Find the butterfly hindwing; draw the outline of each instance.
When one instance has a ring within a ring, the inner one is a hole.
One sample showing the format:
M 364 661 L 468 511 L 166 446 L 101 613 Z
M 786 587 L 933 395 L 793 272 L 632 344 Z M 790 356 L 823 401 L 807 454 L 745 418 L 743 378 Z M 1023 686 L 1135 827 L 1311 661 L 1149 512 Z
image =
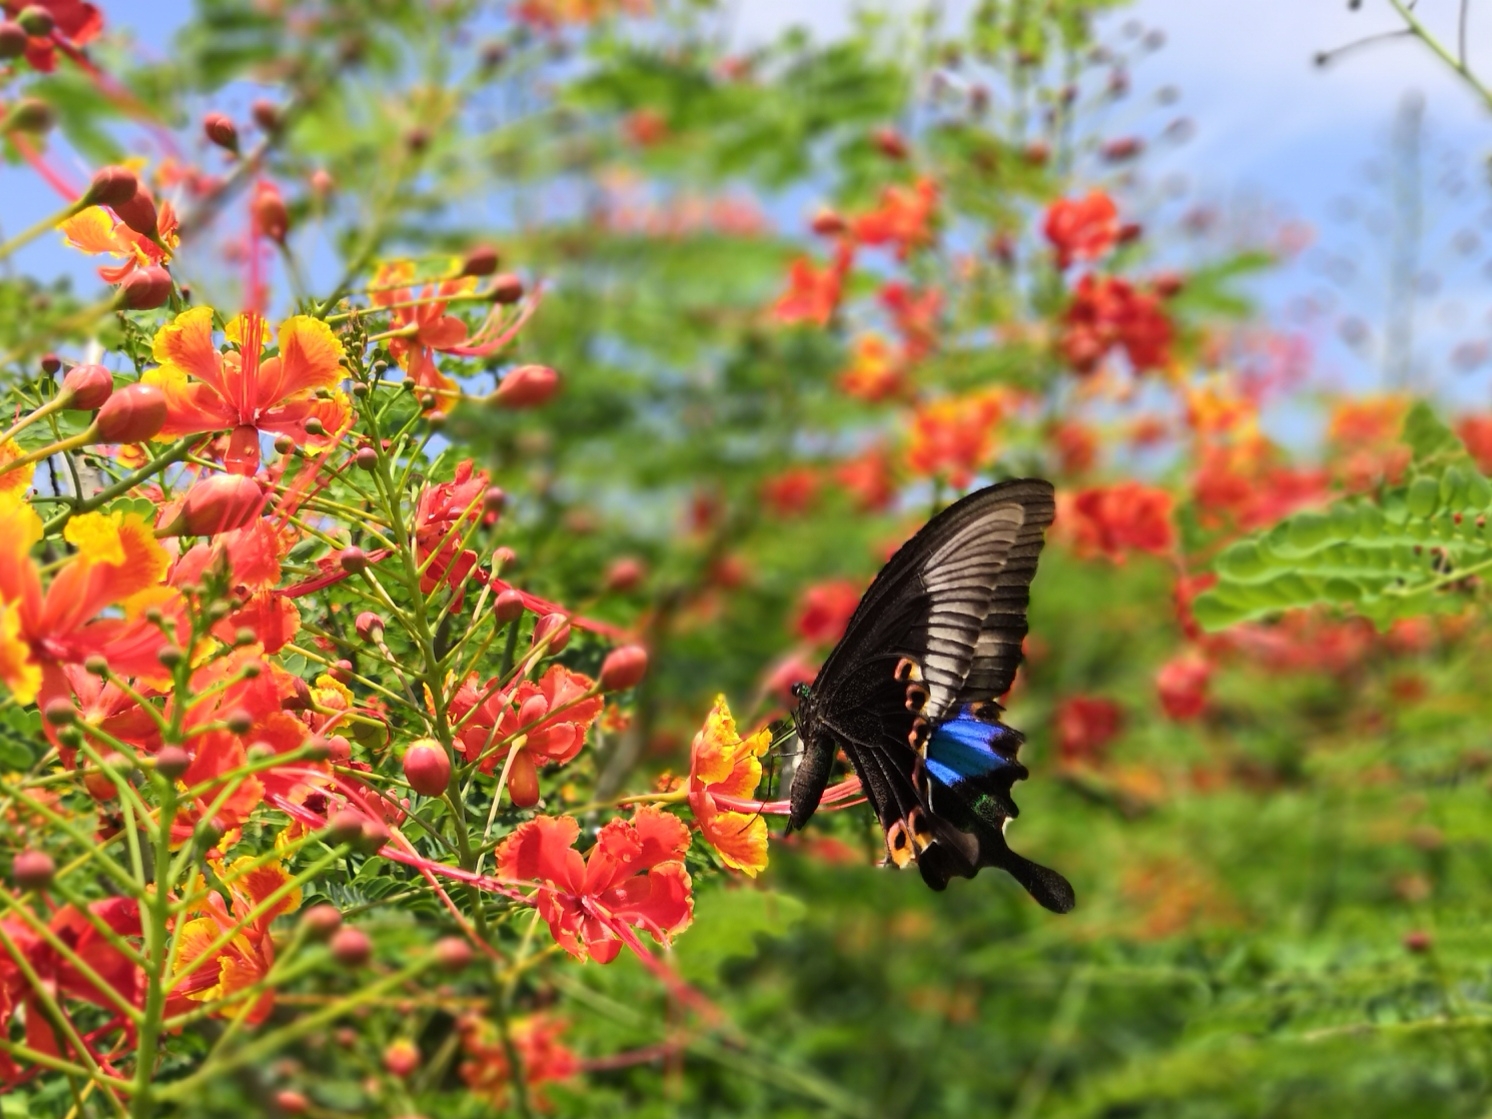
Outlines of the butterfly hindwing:
M 952 876 L 972 877 L 983 865 L 1005 868 L 1044 905 L 1060 912 L 1073 907 L 1072 889 L 1061 876 L 1008 850 L 1003 827 L 1016 813 L 1009 787 L 1027 774 L 1014 755 L 1021 735 L 999 723 L 997 697 L 1007 691 L 1019 664 L 1030 588 L 1044 536 L 1056 510 L 1050 483 L 1031 478 L 1003 483 L 972 493 L 936 516 L 895 554 L 872 583 L 797 711 L 804 752 L 792 785 L 790 827 L 802 827 L 820 800 L 836 748 L 844 748 L 886 833 L 888 858 L 899 867 L 916 860 L 927 883 L 941 890 Z

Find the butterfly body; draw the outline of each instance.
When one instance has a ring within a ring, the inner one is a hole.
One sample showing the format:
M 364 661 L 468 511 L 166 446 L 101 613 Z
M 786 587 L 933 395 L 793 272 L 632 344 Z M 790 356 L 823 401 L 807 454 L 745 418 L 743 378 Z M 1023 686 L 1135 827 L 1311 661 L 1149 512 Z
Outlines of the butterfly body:
M 796 723 L 804 748 L 790 792 L 790 827 L 801 828 L 818 807 L 838 749 L 843 749 L 859 776 L 885 832 L 889 862 L 904 867 L 915 862 L 928 884 L 941 890 L 953 876 L 973 877 L 982 866 L 999 866 L 1011 873 L 1043 906 L 1063 913 L 1075 904 L 1071 887 L 1059 874 L 1013 853 L 1005 843 L 1004 828 L 1018 812 L 1009 791 L 1028 772 L 1016 757 L 1023 736 L 1001 723 L 997 697 L 1007 691 L 1019 662 L 1029 588 L 1044 535 L 1055 510 L 1050 483 L 1029 478 L 1003 483 L 973 493 L 941 512 L 898 551 L 873 582 L 811 688 L 800 689 Z

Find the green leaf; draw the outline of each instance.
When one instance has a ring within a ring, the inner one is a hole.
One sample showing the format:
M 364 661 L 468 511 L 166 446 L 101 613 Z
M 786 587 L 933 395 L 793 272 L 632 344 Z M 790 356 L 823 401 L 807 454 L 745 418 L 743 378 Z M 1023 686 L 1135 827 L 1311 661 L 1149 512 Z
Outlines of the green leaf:
M 723 890 L 709 895 L 708 903 L 697 907 L 694 923 L 678 942 L 676 953 L 679 969 L 686 978 L 696 982 L 713 978 L 725 962 L 734 958 L 752 958 L 758 954 L 757 937 L 782 935 L 804 919 L 807 906 L 794 896 L 756 889 Z

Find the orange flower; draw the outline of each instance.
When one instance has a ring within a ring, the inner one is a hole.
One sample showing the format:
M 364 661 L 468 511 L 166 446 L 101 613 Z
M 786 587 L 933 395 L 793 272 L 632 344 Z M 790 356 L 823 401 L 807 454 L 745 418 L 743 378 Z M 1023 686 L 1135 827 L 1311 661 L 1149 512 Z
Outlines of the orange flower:
M 249 920 L 253 911 L 292 880 L 282 864 L 274 863 L 255 867 L 256 859 L 246 855 L 225 867 L 219 859 L 211 863 L 216 876 L 227 885 L 228 901 L 199 878 L 194 892 L 203 898 L 179 933 L 178 969 L 172 983 L 172 998 L 207 1004 L 227 999 L 263 980 L 275 959 L 270 927 L 275 918 L 299 908 L 301 891 L 296 887 Z M 274 989 L 266 989 L 256 997 L 245 1021 L 252 1025 L 262 1022 L 274 1007 Z M 212 1012 L 235 1018 L 242 1008 L 237 1000 Z M 226 943 L 216 946 L 223 934 L 232 933 Z
M 530 1101 L 541 1110 L 550 1106 L 542 1091 L 542 1085 L 572 1078 L 580 1071 L 579 1059 L 560 1039 L 568 1024 L 561 1019 L 539 1014 L 510 1020 L 508 1024 L 508 1040 L 517 1054 Z M 502 1037 L 490 1022 L 468 1014 L 457 1023 L 466 1059 L 459 1068 L 462 1079 L 473 1092 L 483 1097 L 498 1110 L 506 1109 L 513 1073 Z
M 1328 427 L 1328 439 L 1347 450 L 1360 450 L 1366 445 L 1380 445 L 1394 442 L 1398 436 L 1409 407 L 1408 397 L 1392 393 L 1341 399 L 1334 404 Z
M 1078 493 L 1059 517 L 1059 522 L 1067 521 L 1079 552 L 1102 554 L 1115 562 L 1122 562 L 1129 551 L 1141 551 L 1156 555 L 1168 555 L 1174 547 L 1175 537 L 1171 522 L 1172 498 L 1168 492 L 1136 482 L 1127 482 L 1109 487 L 1095 487 Z
M 807 258 L 798 258 L 790 264 L 788 289 L 773 305 L 771 315 L 778 322 L 788 324 L 808 322 L 821 327 L 827 325 L 837 309 L 842 296 L 844 280 L 853 261 L 853 247 L 848 243 L 841 243 L 833 262 L 820 269 Z
M 328 325 L 308 316 L 295 316 L 280 324 L 277 353 L 268 357 L 265 322 L 257 312 L 241 314 L 227 324 L 226 336 L 237 348 L 220 354 L 213 341 L 213 309 L 203 306 L 183 312 L 154 336 L 153 355 L 159 366 L 146 372 L 141 381 L 159 386 L 168 398 L 168 419 L 157 439 L 220 431 L 232 431 L 223 462 L 230 473 L 255 474 L 260 463 L 260 432 L 285 434 L 306 450 L 325 451 L 351 427 L 352 415 L 349 399 L 337 386 L 344 376 L 341 364 L 346 352 Z M 320 428 L 314 435 L 308 425 Z
M 623 14 L 630 15 L 647 15 L 651 10 L 651 0 L 521 0 L 513 9 L 513 17 L 540 29 L 553 30 L 566 25 L 590 23 L 608 16 Z
M 1083 276 L 1074 290 L 1073 298 L 1064 316 L 1059 346 L 1064 359 L 1080 374 L 1092 373 L 1114 345 L 1122 346 L 1135 372 L 1162 369 L 1169 364 L 1173 327 L 1158 298 L 1150 293 L 1139 291 L 1122 279 L 1090 275 Z
M 878 334 L 865 334 L 855 339 L 850 366 L 839 374 L 839 386 L 850 396 L 869 402 L 879 402 L 899 395 L 904 384 L 901 365 L 894 355 L 888 342 Z
M 1075 259 L 1094 260 L 1106 253 L 1116 242 L 1119 232 L 1117 209 L 1111 198 L 1101 190 L 1094 190 L 1082 199 L 1058 199 L 1048 208 L 1042 231 L 1055 250 L 1058 267 L 1065 270 Z
M 937 288 L 929 288 L 919 293 L 899 281 L 893 281 L 884 285 L 879 294 L 879 301 L 891 316 L 903 340 L 903 359 L 905 364 L 915 364 L 932 352 L 936 345 L 942 304 L 942 291 Z
M 821 482 L 820 474 L 811 467 L 794 467 L 767 479 L 762 484 L 761 494 L 763 502 L 779 517 L 799 516 L 809 511 L 815 503 Z
M 1492 415 L 1475 415 L 1465 417 L 1457 423 L 1455 430 L 1483 474 L 1492 474 Z
M 968 486 L 974 474 L 993 458 L 995 451 L 995 429 L 1004 412 L 1003 393 L 997 389 L 988 389 L 957 397 L 947 398 L 920 406 L 913 417 L 907 464 L 913 472 L 926 476 L 945 476 L 953 487 L 960 489 Z
M 531 899 L 559 945 L 577 959 L 607 963 L 616 958 L 624 942 L 636 942 L 629 929 L 641 928 L 663 945 L 692 922 L 691 880 L 682 861 L 691 840 L 684 822 L 655 806 L 643 805 L 630 820 L 614 819 L 602 827 L 586 858 L 572 848 L 581 831 L 574 817 L 538 817 L 520 825 L 497 849 L 496 859 L 501 875 L 511 881 L 536 883 Z
M 880 511 L 888 507 L 894 495 L 894 483 L 891 464 L 886 453 L 879 448 L 873 448 L 858 456 L 842 463 L 835 469 L 835 478 L 853 497 L 858 508 L 864 511 Z
M 921 176 L 912 188 L 894 185 L 888 186 L 883 190 L 878 208 L 854 219 L 851 224 L 852 235 L 863 245 L 895 244 L 897 259 L 905 260 L 912 250 L 930 243 L 933 238 L 931 225 L 938 201 L 938 186 L 933 180 Z
M 762 778 L 761 757 L 771 745 L 771 732 L 766 727 L 744 740 L 740 737 L 724 696 L 720 696 L 692 743 L 690 755 L 689 804 L 704 837 L 727 866 L 754 877 L 767 866 L 767 826 L 762 814 L 720 810 L 715 801 L 716 794 L 740 799 L 752 797 Z
M 19 703 L 68 692 L 61 666 L 81 663 L 90 655 L 103 654 L 118 674 L 160 675 L 156 655 L 166 640 L 159 629 L 136 616 L 135 596 L 146 597 L 160 585 L 170 559 L 144 518 L 136 513 L 91 513 L 72 517 L 64 530 L 64 539 L 78 549 L 55 573 L 44 591 L 41 576 L 29 553 L 42 536 L 41 521 L 29 505 L 14 501 L 0 504 L 0 677 Z M 98 618 L 105 608 L 123 605 L 125 617 Z
M 435 393 L 442 399 L 459 395 L 458 385 L 438 370 L 433 359 L 434 352 L 449 352 L 467 342 L 468 329 L 464 320 L 446 313 L 448 302 L 444 297 L 464 295 L 474 290 L 478 281 L 473 277 L 461 277 L 413 290 L 414 266 L 408 262 L 395 262 L 381 266 L 374 276 L 372 302 L 379 307 L 390 307 L 394 328 L 409 331 L 388 340 L 390 353 L 416 386 Z M 417 300 L 432 300 L 417 306 L 397 306 Z
M 171 254 L 159 244 L 128 226 L 106 206 L 91 206 L 60 223 L 57 228 L 63 234 L 67 245 L 90 255 L 105 255 L 121 258 L 123 262 L 116 266 L 100 266 L 97 273 L 106 283 L 117 284 L 135 270 L 163 264 L 170 260 Z M 162 201 L 158 206 L 158 234 L 161 241 L 171 250 L 178 244 L 177 218 L 170 202 Z

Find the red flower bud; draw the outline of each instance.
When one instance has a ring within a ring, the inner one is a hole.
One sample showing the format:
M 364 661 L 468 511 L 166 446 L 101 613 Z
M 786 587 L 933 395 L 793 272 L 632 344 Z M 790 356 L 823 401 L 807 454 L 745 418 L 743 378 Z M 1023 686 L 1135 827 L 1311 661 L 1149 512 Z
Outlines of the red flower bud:
M 381 638 L 385 627 L 384 621 L 377 613 L 370 611 L 363 611 L 357 615 L 355 622 L 355 629 L 359 637 L 366 641 L 376 641 Z
M 103 205 L 113 207 L 126 205 L 138 192 L 139 185 L 136 173 L 127 167 L 116 165 L 109 165 L 100 169 L 94 176 L 81 201 L 87 205 Z
M 245 527 L 257 520 L 264 503 L 264 495 L 257 483 L 251 478 L 235 474 L 221 474 L 206 478 L 193 485 L 186 495 L 179 514 L 169 527 L 161 531 L 161 535 L 209 536 Z
M 50 36 L 55 28 L 55 18 L 50 10 L 38 4 L 28 6 L 22 9 L 15 20 L 27 35 L 34 38 L 44 38 Z
M 416 741 L 409 746 L 404 755 L 403 762 L 404 773 L 412 788 L 423 795 L 432 797 L 441 795 L 447 790 L 452 769 L 450 759 L 444 747 L 435 739 L 425 738 Z
M 339 659 L 330 666 L 329 673 L 336 681 L 345 685 L 350 684 L 353 678 L 353 666 L 351 661 L 346 659 Z
M 64 377 L 59 395 L 66 400 L 65 407 L 73 410 L 92 411 L 101 407 L 111 396 L 114 390 L 113 376 L 110 370 L 100 364 L 85 364 L 73 367 Z
M 563 614 L 551 613 L 542 617 L 536 622 L 532 637 L 532 643 L 536 647 L 547 639 L 547 652 L 553 654 L 562 651 L 567 644 L 570 633 L 569 621 Z
M 93 426 L 99 443 L 136 443 L 149 440 L 159 433 L 167 418 L 167 400 L 161 389 L 155 385 L 134 383 L 115 391 L 99 410 Z
M 335 179 L 324 169 L 319 168 L 310 175 L 309 184 L 314 193 L 323 198 L 333 194 L 336 188 Z
M 383 1067 L 390 1075 L 403 1080 L 412 1075 L 420 1066 L 420 1053 L 418 1047 L 412 1042 L 406 1039 L 398 1039 L 388 1045 L 382 1056 Z
M 499 252 L 491 245 L 480 245 L 469 250 L 463 261 L 460 275 L 474 277 L 492 275 L 499 265 Z
M 141 184 L 137 184 L 137 190 L 128 198 L 110 205 L 114 212 L 128 227 L 145 237 L 154 237 L 158 232 L 158 215 L 156 205 L 150 192 Z
M 836 236 L 845 232 L 848 226 L 845 220 L 839 213 L 827 207 L 821 207 L 814 215 L 811 221 L 812 232 L 821 236 Z
M 876 147 L 885 157 L 895 160 L 905 160 L 909 154 L 905 141 L 898 131 L 893 128 L 885 127 L 876 130 L 872 135 L 872 140 Z
M 526 750 L 520 750 L 515 756 L 509 772 L 508 789 L 511 801 L 515 807 L 526 808 L 536 805 L 540 798 L 540 790 L 536 766 L 530 752 Z
M 637 587 L 646 576 L 646 568 L 642 561 L 634 557 L 621 557 L 614 561 L 608 569 L 605 578 L 605 589 L 616 592 L 627 592 Z
M 19 57 L 24 53 L 28 45 L 29 37 L 20 25 L 10 20 L 0 21 L 0 60 L 7 60 Z
M 342 914 L 334 905 L 323 903 L 311 907 L 301 915 L 300 924 L 307 938 L 314 942 L 326 941 L 342 927 Z
M 189 770 L 192 760 L 191 755 L 179 745 L 168 744 L 161 747 L 156 756 L 156 772 L 170 781 L 174 781 L 182 777 Z
M 209 141 L 226 150 L 237 154 L 239 150 L 239 136 L 235 123 L 226 115 L 219 112 L 210 112 L 203 117 L 204 133 Z
M 505 273 L 495 277 L 490 292 L 490 299 L 499 304 L 514 304 L 524 296 L 525 287 L 521 278 L 515 274 Z
M 532 364 L 517 367 L 506 374 L 491 398 L 495 403 L 515 410 L 539 406 L 548 401 L 559 388 L 559 375 L 554 369 L 545 366 Z
M 233 734 L 242 735 L 249 733 L 253 729 L 254 719 L 250 712 L 242 708 L 235 708 L 227 713 L 224 720 L 226 728 Z
M 369 565 L 369 560 L 366 552 L 358 547 L 349 547 L 341 551 L 339 555 L 339 562 L 344 571 L 355 574 L 366 570 Z
M 282 1089 L 275 1094 L 275 1104 L 283 1112 L 288 1115 L 303 1115 L 310 1109 L 310 1102 L 302 1093 L 289 1089 Z
M 359 449 L 354 456 L 355 465 L 360 469 L 371 472 L 377 468 L 377 453 L 374 448 L 365 446 Z
M 70 699 L 59 696 L 47 702 L 43 712 L 45 720 L 52 726 L 65 726 L 73 724 L 76 720 L 77 710 Z
M 482 507 L 485 514 L 499 514 L 506 505 L 506 494 L 499 486 L 488 487 L 484 494 Z
M 452 936 L 440 938 L 434 946 L 434 953 L 438 966 L 449 972 L 458 972 L 469 966 L 474 956 L 471 946 L 464 938 Z
M 1412 930 L 1404 935 L 1403 944 L 1406 950 L 1416 954 L 1428 953 L 1433 946 L 1433 938 L 1430 933 L 1424 930 Z
M 170 299 L 173 286 L 172 278 L 166 269 L 157 264 L 143 268 L 137 268 L 124 277 L 120 285 L 124 306 L 131 310 L 149 310 L 161 307 Z
M 499 625 L 505 625 L 515 621 L 523 615 L 525 609 L 523 597 L 517 590 L 508 589 L 499 593 L 494 602 L 494 615 Z
M 333 735 L 326 739 L 327 752 L 327 759 L 336 764 L 347 764 L 351 759 L 351 742 L 343 735 Z
M 283 245 L 289 230 L 289 215 L 285 204 L 277 188 L 268 183 L 260 182 L 250 207 L 259 231 L 263 236 Z
M 368 855 L 377 854 L 389 841 L 391 834 L 387 825 L 381 821 L 365 817 L 362 824 L 360 835 L 356 844 L 357 849 Z
M 334 845 L 355 843 L 361 837 L 365 817 L 355 809 L 343 808 L 335 812 L 327 821 L 327 841 Z
M 362 930 L 353 927 L 343 926 L 332 936 L 329 945 L 332 956 L 341 965 L 352 968 L 363 967 L 372 956 L 372 942 Z
M 620 691 L 629 689 L 639 683 L 646 673 L 648 665 L 648 653 L 641 645 L 625 645 L 611 651 L 604 660 L 599 677 L 600 685 L 603 691 Z
M 16 886 L 22 890 L 41 890 L 50 886 L 55 875 L 56 867 L 53 859 L 43 851 L 25 850 L 15 856 L 12 866 L 12 878 Z
M 280 109 L 273 103 L 265 99 L 259 99 L 254 101 L 251 107 L 251 114 L 256 124 L 263 130 L 267 132 L 276 131 L 282 123 Z
M 43 373 L 49 376 L 54 375 L 61 369 L 61 359 L 54 353 L 48 352 L 43 354 L 39 360 L 39 364 Z

